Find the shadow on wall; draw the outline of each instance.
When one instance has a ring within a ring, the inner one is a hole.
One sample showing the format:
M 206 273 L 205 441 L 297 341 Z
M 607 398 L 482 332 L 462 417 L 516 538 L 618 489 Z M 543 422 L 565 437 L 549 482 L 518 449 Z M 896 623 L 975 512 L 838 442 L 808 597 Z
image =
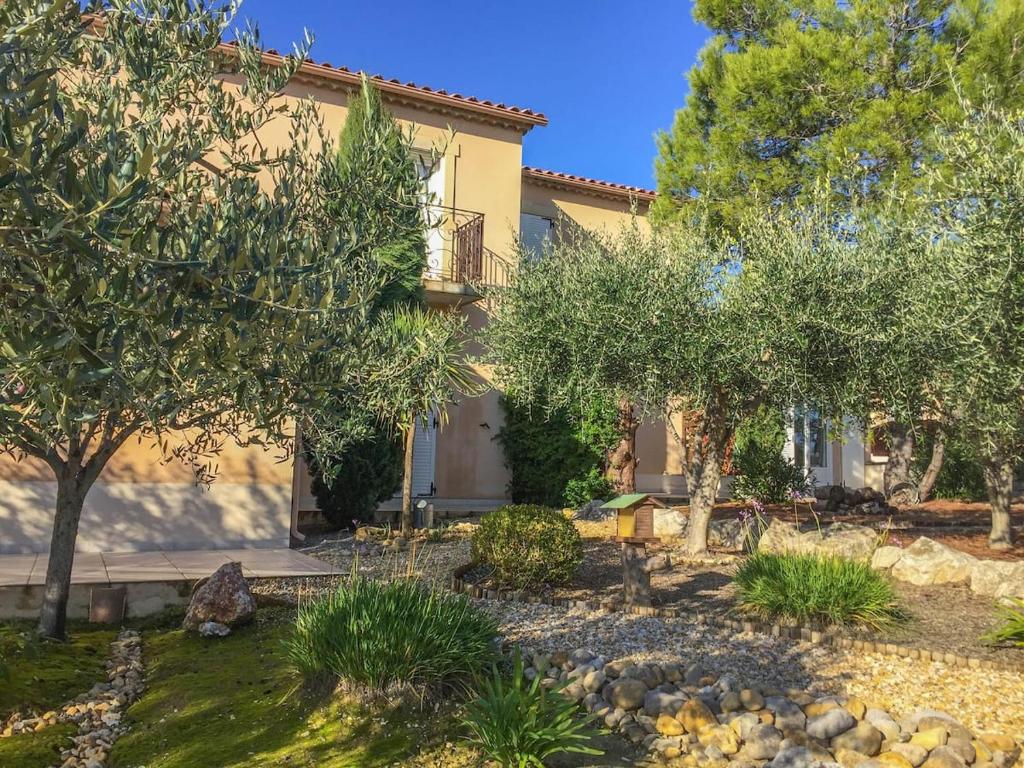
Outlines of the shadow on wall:
M 289 485 L 215 482 L 207 488 L 190 483 L 110 483 L 101 481 L 94 486 L 88 495 L 80 524 L 77 550 L 81 552 L 201 549 L 253 546 L 288 546 L 289 536 L 291 489 Z M 52 482 L 18 482 L 0 481 L 0 553 L 39 553 L 49 549 L 56 495 L 56 484 Z

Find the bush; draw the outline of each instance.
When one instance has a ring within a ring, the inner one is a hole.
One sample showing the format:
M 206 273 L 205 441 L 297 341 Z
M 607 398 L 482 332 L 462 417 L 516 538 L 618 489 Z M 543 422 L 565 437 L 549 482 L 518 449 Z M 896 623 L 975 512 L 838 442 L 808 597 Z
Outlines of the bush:
M 397 438 L 381 427 L 374 427 L 370 435 L 348 446 L 342 455 L 334 458 L 335 468 L 333 475 L 325 477 L 310 451 L 306 451 L 312 479 L 311 487 L 319 508 L 330 523 L 338 528 L 351 525 L 353 521 L 370 522 L 379 503 L 391 497 L 401 485 L 403 467 L 401 438 Z
M 573 417 L 563 411 L 546 414 L 539 408 L 528 409 L 507 398 L 501 398 L 506 422 L 496 436 L 502 446 L 505 462 L 511 477 L 507 490 L 513 502 L 537 504 L 558 507 L 569 504 L 564 495 L 570 482 L 584 480 L 593 472 L 600 474 L 605 467 L 608 452 L 619 440 L 616 425 L 617 412 L 613 405 L 599 404 L 592 406 L 583 419 Z
M 409 579 L 383 583 L 354 576 L 334 593 L 300 607 L 288 649 L 290 659 L 305 676 L 337 678 L 363 690 L 378 694 L 412 691 L 418 694 L 464 689 L 495 660 L 497 625 L 494 619 L 473 607 L 464 596 L 425 589 Z
M 592 467 L 585 477 L 572 479 L 567 484 L 563 496 L 564 504 L 569 507 L 577 508 L 595 499 L 608 500 L 614 492 L 614 487 L 612 483 L 597 467 Z
M 858 624 L 878 629 L 893 625 L 901 616 L 892 586 L 886 578 L 871 568 L 869 562 L 813 555 L 772 554 L 756 553 L 745 560 L 734 577 L 741 607 L 768 619 L 783 617 L 797 620 L 802 623 Z
M 812 484 L 810 472 L 797 468 L 783 453 L 786 438 L 784 417 L 780 410 L 761 406 L 756 412 L 744 420 L 737 428 L 732 459 L 732 471 L 735 476 L 732 491 L 734 498 L 749 500 L 757 500 L 766 504 L 780 504 L 790 501 L 794 493 L 802 495 L 810 492 Z
M 1000 605 L 999 610 L 1001 622 L 1000 626 L 991 632 L 984 636 L 983 640 L 991 644 L 1001 644 L 1024 648 L 1024 599 L 1012 598 L 1008 605 Z
M 757 500 L 765 504 L 779 504 L 788 502 L 796 495 L 808 495 L 812 487 L 812 479 L 810 473 L 795 466 L 791 460 L 773 449 L 769 449 L 757 444 L 752 444 L 741 450 L 735 450 L 733 456 L 733 467 L 736 474 L 732 488 L 732 494 L 736 499 Z
M 564 584 L 572 579 L 582 561 L 582 544 L 580 536 L 574 525 L 558 510 L 534 505 L 507 505 L 483 517 L 473 539 L 473 554 L 475 559 L 493 567 L 495 578 L 504 585 L 517 590 L 542 584 Z
M 577 704 L 559 693 L 564 684 L 551 690 L 542 687 L 540 674 L 527 684 L 524 677 L 522 661 L 517 651 L 514 660 L 511 680 L 507 680 L 498 669 L 494 667 L 491 677 L 483 681 L 479 697 L 468 704 L 464 723 L 471 732 L 469 741 L 480 748 L 488 758 L 502 766 L 510 766 L 544 768 L 546 758 L 558 753 L 601 755 L 601 751 L 584 746 L 590 738 L 584 731 L 594 716 L 576 718 Z

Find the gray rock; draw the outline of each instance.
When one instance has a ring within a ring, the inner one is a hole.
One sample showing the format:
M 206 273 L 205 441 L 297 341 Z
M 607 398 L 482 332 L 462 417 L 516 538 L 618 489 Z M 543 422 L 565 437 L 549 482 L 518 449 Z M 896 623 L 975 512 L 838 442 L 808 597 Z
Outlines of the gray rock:
M 622 677 L 608 684 L 604 689 L 603 694 L 606 700 L 614 707 L 629 710 L 638 709 L 643 706 L 648 690 L 647 686 L 639 679 Z
M 741 736 L 745 742 L 742 752 L 745 756 L 755 760 L 770 760 L 776 757 L 780 750 L 783 734 L 777 729 L 769 725 L 761 724 L 751 728 L 746 736 Z
M 890 745 L 889 750 L 904 757 L 916 768 L 924 763 L 928 756 L 928 751 L 923 747 L 919 745 L 908 743 L 898 743 Z
M 881 732 L 867 722 L 861 722 L 833 738 L 831 744 L 833 750 L 844 749 L 860 753 L 869 757 L 875 756 L 880 752 L 883 736 Z
M 816 762 L 810 750 L 802 746 L 793 746 L 779 751 L 768 765 L 774 768 L 810 768 Z
M 606 502 L 603 500 L 595 499 L 577 508 L 574 512 L 572 518 L 578 520 L 595 521 L 599 522 L 613 518 L 617 512 L 612 509 L 601 509 Z
M 872 569 L 881 570 L 887 570 L 893 567 L 901 558 L 904 551 L 901 547 L 893 546 L 882 546 L 875 550 L 871 560 Z
M 661 714 L 666 714 L 674 716 L 681 706 L 685 699 L 681 695 L 652 690 L 647 693 L 644 700 L 643 708 L 644 714 L 650 717 L 656 717 Z
M 947 741 L 946 747 L 956 753 L 966 764 L 970 764 L 974 762 L 976 757 L 976 750 L 970 740 L 957 736 L 951 736 Z
M 966 764 L 959 754 L 955 751 L 947 746 L 939 746 L 931 751 L 922 768 L 965 768 Z
M 583 679 L 582 683 L 585 690 L 591 693 L 595 693 L 599 692 L 606 682 L 606 678 L 604 674 L 601 670 L 594 670 L 586 675 Z
M 976 563 L 971 573 L 970 586 L 971 590 L 978 594 L 999 598 L 1008 597 L 1024 597 L 1024 562 L 981 560 Z
M 829 740 L 856 726 L 856 719 L 846 710 L 842 708 L 835 708 L 806 722 L 806 732 L 812 737 L 823 740 Z
M 675 509 L 661 509 L 659 508 L 654 510 L 654 533 L 656 537 L 671 538 L 680 538 L 685 536 L 687 523 L 687 516 Z
M 197 630 L 203 623 L 212 622 L 223 624 L 229 627 L 235 627 L 251 621 L 256 609 L 256 602 L 243 575 L 240 562 L 230 562 L 221 566 L 208 578 L 197 583 L 192 595 L 182 627 L 186 630 Z
M 225 637 L 231 633 L 231 629 L 227 625 L 217 622 L 209 621 L 201 624 L 198 629 L 199 636 L 208 637 Z
M 792 729 L 804 729 L 806 722 L 806 717 L 801 708 L 792 701 L 782 697 L 766 697 L 764 706 L 775 714 L 775 726 L 784 731 Z

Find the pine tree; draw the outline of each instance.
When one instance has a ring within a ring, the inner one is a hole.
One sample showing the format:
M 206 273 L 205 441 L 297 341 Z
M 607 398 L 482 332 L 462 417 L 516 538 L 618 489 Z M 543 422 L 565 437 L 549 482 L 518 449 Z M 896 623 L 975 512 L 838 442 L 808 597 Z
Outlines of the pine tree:
M 678 110 L 672 130 L 660 136 L 657 169 L 659 196 L 654 208 L 654 217 L 672 218 L 698 195 L 723 225 L 733 229 L 752 204 L 777 203 L 810 197 L 816 181 L 828 175 L 840 196 L 883 188 L 884 184 L 911 185 L 923 165 L 934 159 L 936 127 L 959 116 L 957 87 L 971 97 L 986 92 L 1005 105 L 1024 102 L 1024 6 L 1017 0 L 857 0 L 853 2 L 823 0 L 696 0 L 694 16 L 715 32 L 689 76 L 691 91 L 684 108 Z

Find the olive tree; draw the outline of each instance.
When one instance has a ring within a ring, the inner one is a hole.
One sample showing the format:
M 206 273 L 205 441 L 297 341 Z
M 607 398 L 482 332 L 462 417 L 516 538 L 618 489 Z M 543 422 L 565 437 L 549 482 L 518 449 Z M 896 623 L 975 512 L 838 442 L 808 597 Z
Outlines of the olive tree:
M 819 375 L 817 361 L 827 353 L 817 345 L 826 335 L 808 331 L 821 321 L 806 300 L 809 286 L 798 259 L 783 259 L 789 252 L 772 247 L 779 227 L 747 229 L 742 240 L 724 241 L 696 222 L 691 226 L 666 229 L 647 235 L 636 224 L 612 235 L 592 233 L 555 245 L 538 261 L 523 260 L 508 287 L 497 294 L 492 320 L 484 331 L 489 361 L 496 365 L 496 381 L 524 400 L 539 399 L 547 407 L 577 407 L 596 398 L 613 396 L 634 404 L 641 415 L 685 413 L 696 423 L 688 435 L 687 483 L 690 500 L 689 552 L 706 551 L 708 523 L 719 486 L 725 450 L 739 421 L 763 404 L 789 405 L 809 399 L 824 406 L 839 399 L 824 384 L 839 378 Z
M 368 343 L 367 307 L 375 301 L 380 281 L 368 270 L 349 269 L 358 222 L 333 220 L 323 212 L 319 170 L 332 161 L 333 149 L 310 103 L 281 99 L 282 90 L 305 56 L 308 40 L 278 68 L 263 67 L 256 31 L 245 31 L 230 50 L 220 45 L 236 8 L 174 0 L 108 0 L 83 25 L 78 4 L 49 0 L 16 0 L 0 5 L 0 262 L 0 449 L 18 458 L 29 456 L 48 464 L 56 481 L 56 505 L 39 629 L 45 636 L 63 636 L 77 530 L 85 497 L 114 453 L 129 439 L 148 439 L 197 469 L 197 481 L 211 480 L 210 460 L 225 441 L 290 449 L 296 424 L 316 428 L 315 443 L 328 452 L 346 437 L 327 417 L 352 401 L 373 399 L 366 381 L 384 379 L 393 358 Z M 278 149 L 264 146 L 261 131 L 274 120 L 287 126 L 291 139 Z

